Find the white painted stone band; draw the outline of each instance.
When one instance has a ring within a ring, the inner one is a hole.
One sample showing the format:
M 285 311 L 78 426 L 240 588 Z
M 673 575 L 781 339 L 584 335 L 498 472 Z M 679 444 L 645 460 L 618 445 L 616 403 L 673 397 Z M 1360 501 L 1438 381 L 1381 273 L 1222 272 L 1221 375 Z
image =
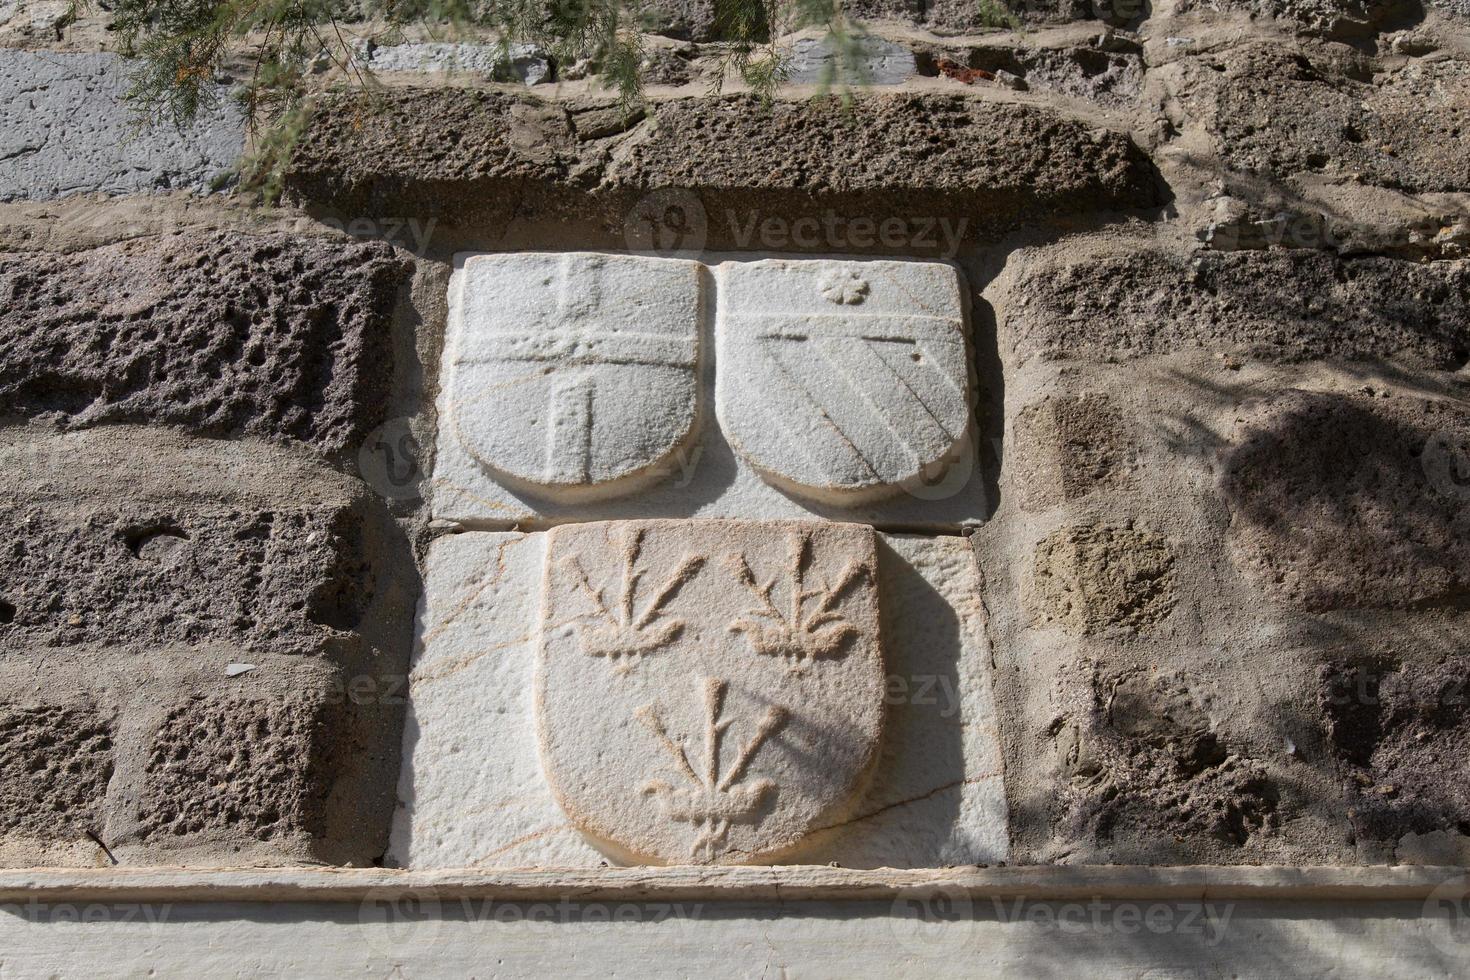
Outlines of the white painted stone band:
M 706 899 L 718 901 L 759 901 L 884 900 L 928 890 L 973 898 L 1081 899 L 1187 901 L 1217 900 L 1326 901 L 1458 901 L 1470 895 L 1470 871 L 1452 867 L 1251 867 L 1035 866 L 901 871 L 886 869 L 866 871 L 807 866 L 763 867 L 701 867 L 667 868 L 401 871 L 374 868 L 356 869 L 294 868 L 260 869 L 128 868 L 61 870 L 41 869 L 0 871 L 0 902 L 343 902 L 382 897 L 387 890 L 400 895 L 431 894 L 440 899 L 466 897 L 511 901 L 571 898 L 579 902 Z

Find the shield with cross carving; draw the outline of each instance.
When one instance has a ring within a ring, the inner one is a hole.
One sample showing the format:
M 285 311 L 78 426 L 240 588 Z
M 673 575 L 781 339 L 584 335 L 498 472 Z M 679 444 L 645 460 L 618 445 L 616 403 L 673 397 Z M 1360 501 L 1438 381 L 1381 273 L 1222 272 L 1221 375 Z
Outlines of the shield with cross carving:
M 656 469 L 694 436 L 697 421 L 702 273 L 698 264 L 681 260 L 586 253 L 471 254 L 460 259 L 451 288 L 456 318 L 452 324 L 445 391 L 451 431 L 476 461 L 505 480 L 547 490 L 590 490 L 620 484 Z
M 589 523 L 559 526 L 548 532 L 535 692 L 538 735 L 543 769 L 554 794 L 573 824 L 608 855 L 633 864 L 757 863 L 788 859 L 822 829 L 838 827 L 849 817 L 877 757 L 884 710 L 884 674 L 879 642 L 876 537 L 868 526 L 830 523 L 667 520 Z
M 909 261 L 765 260 L 723 263 L 718 269 L 716 406 L 721 425 L 735 449 L 766 478 L 806 496 L 846 498 L 880 497 L 936 477 L 969 446 L 972 396 L 965 295 L 957 269 L 945 263 Z

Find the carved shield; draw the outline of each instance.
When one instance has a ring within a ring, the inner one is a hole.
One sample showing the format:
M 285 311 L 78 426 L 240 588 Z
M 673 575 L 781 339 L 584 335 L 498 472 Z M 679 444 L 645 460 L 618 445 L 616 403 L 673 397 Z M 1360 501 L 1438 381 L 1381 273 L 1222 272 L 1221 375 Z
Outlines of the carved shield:
M 624 862 L 653 864 L 756 863 L 788 858 L 815 829 L 839 824 L 855 802 L 877 756 L 883 713 L 884 677 L 879 643 L 876 541 L 872 529 L 856 524 L 713 521 L 588 522 L 549 531 L 536 685 L 537 724 L 543 768 L 556 798 L 571 820 L 604 852 Z
M 697 419 L 701 296 L 700 267 L 688 261 L 585 253 L 470 255 L 461 260 L 451 291 L 451 352 L 446 404 L 454 434 L 473 458 L 502 478 L 552 490 L 590 490 L 650 472 L 693 437 Z
M 958 272 L 943 262 L 764 260 L 720 265 L 717 324 L 717 414 L 727 437 L 741 455 L 766 478 L 807 496 L 845 498 L 880 497 L 909 484 L 935 479 L 968 445 L 972 401 L 964 297 Z

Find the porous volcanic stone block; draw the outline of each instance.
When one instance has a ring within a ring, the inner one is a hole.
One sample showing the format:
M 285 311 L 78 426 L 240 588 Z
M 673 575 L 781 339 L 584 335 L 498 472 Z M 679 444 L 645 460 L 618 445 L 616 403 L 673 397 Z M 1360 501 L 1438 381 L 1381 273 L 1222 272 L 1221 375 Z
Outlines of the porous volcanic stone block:
M 1313 48 L 1271 41 L 1252 41 L 1221 52 L 1188 69 L 1179 89 L 1186 112 L 1212 136 L 1221 162 L 1229 170 L 1280 181 L 1352 181 L 1414 193 L 1470 191 L 1470 146 L 1460 136 L 1470 124 L 1470 61 L 1454 58 L 1419 61 L 1375 75 L 1371 65 L 1336 46 Z
M 374 572 L 370 562 L 372 523 L 358 507 L 225 510 L 119 504 L 84 510 L 34 507 L 0 509 L 0 527 L 9 546 L 0 557 L 0 626 L 8 643 L 57 648 L 93 643 L 144 651 L 157 644 L 224 642 L 249 650 L 317 655 L 334 640 L 348 638 L 374 596 Z
M 768 522 L 658 522 L 570 525 L 546 534 L 466 533 L 439 538 L 430 549 L 390 861 L 401 866 L 592 866 L 652 850 L 656 860 L 741 862 L 772 826 L 794 827 L 801 860 L 864 867 L 914 867 L 1006 859 L 1008 848 L 999 746 L 994 724 L 978 575 L 963 538 L 888 537 L 857 525 Z M 829 820 L 801 827 L 790 819 L 825 790 L 861 777 L 867 787 Z M 862 755 L 877 736 L 866 723 L 884 708 L 880 752 L 865 772 Z M 851 740 L 843 751 L 817 751 L 831 736 Z M 642 837 L 625 837 L 624 824 L 650 821 Z M 714 806 L 723 815 L 712 821 L 692 819 Z M 599 828 L 597 846 L 577 826 Z
M 145 238 L 68 255 L 0 253 L 0 396 L 9 414 L 52 418 L 71 425 L 127 421 L 178 425 L 207 436 L 248 435 L 299 440 L 329 452 L 355 448 L 380 417 L 391 373 L 389 328 L 397 293 L 411 266 L 382 244 L 340 244 L 278 235 L 260 236 L 217 233 Z
M 26 699 L 7 697 L 0 705 L 0 864 L 9 864 L 11 855 L 24 850 L 44 854 L 77 849 L 96 850 L 85 835 L 102 832 L 106 813 L 105 799 L 114 768 L 115 736 L 114 719 L 95 705 L 80 698 L 56 703 L 43 699 L 58 692 L 36 692 Z
M 1011 482 L 1025 510 L 1038 510 L 1081 498 L 1098 489 L 1129 487 L 1134 481 L 1133 471 L 1138 466 L 1137 452 L 1122 413 L 1109 395 L 1097 391 L 1075 396 L 1050 396 L 1024 406 L 1015 420 L 1012 445 L 1014 472 Z
M 1470 463 L 1458 455 L 1470 442 L 1470 412 L 1461 403 L 1386 392 L 1376 397 L 1368 392 L 1298 391 L 1243 412 L 1237 437 L 1224 455 L 1220 489 L 1231 512 L 1231 546 L 1236 562 L 1256 579 L 1265 594 L 1315 612 L 1355 608 L 1470 608 Z
M 1318 700 L 1327 722 L 1330 746 L 1340 767 L 1348 817 L 1356 841 L 1368 860 L 1391 860 L 1427 864 L 1470 864 L 1470 774 L 1464 754 L 1449 747 L 1463 743 L 1470 725 L 1466 709 L 1470 696 L 1470 636 L 1462 625 L 1437 624 L 1438 644 L 1416 644 L 1396 656 L 1353 655 L 1323 666 Z
M 296 196 L 348 214 L 415 214 L 466 223 L 495 216 L 594 217 L 620 230 L 640 197 L 660 189 L 697 190 L 709 217 L 704 227 L 711 247 L 751 247 L 740 229 L 750 216 L 777 215 L 786 221 L 829 215 L 937 220 L 940 215 L 973 214 L 969 234 L 993 234 L 1020 216 L 1153 207 L 1165 198 L 1153 164 L 1125 133 L 1094 128 L 1039 107 L 981 101 L 961 96 L 920 94 L 861 97 L 849 106 L 823 100 L 762 102 L 754 97 L 685 98 L 656 102 L 648 119 L 604 139 L 579 142 L 569 109 L 523 97 L 479 91 L 389 89 L 368 99 L 343 93 L 322 96 L 291 162 L 286 184 Z
M 1037 355 L 1048 359 L 1111 360 L 1203 349 L 1272 361 L 1392 359 L 1413 367 L 1453 370 L 1466 364 L 1470 351 L 1470 262 L 1440 262 L 1427 265 L 1385 258 L 1342 259 L 1312 250 L 1176 254 L 1141 245 L 1124 253 L 1113 249 L 1089 255 L 1062 249 L 1025 256 L 1003 302 L 1002 342 L 1021 363 Z
M 231 171 L 244 149 L 244 119 L 232 100 L 220 93 L 217 104 L 204 108 L 198 120 L 181 132 L 166 123 L 138 126 L 137 111 L 123 100 L 134 64 L 110 54 L 0 49 L 0 201 L 53 198 L 92 191 L 112 194 L 183 189 L 202 192 Z
M 1254 17 L 1288 22 L 1304 33 L 1335 40 L 1353 40 L 1369 37 L 1386 26 L 1418 11 L 1418 5 L 1408 0 L 1184 0 L 1175 7 L 1178 14 L 1196 11 L 1237 11 L 1247 13 Z
M 915 210 L 895 198 L 914 194 L 922 204 L 942 198 L 967 209 L 1002 212 L 1030 206 L 1065 211 L 1152 206 L 1160 200 L 1148 160 L 1123 133 L 1088 128 L 1044 109 L 939 95 L 891 95 L 861 98 L 852 108 L 816 100 L 780 102 L 764 107 L 750 97 L 672 100 L 656 106 L 652 138 L 633 143 L 607 179 L 637 188 L 686 187 L 745 193 L 783 192 L 782 199 L 796 204 L 798 197 L 862 193 L 870 215 L 905 214 Z
M 146 761 L 136 802 L 137 826 L 129 842 L 164 849 L 210 841 L 229 842 L 221 850 L 233 848 L 259 852 L 263 843 L 284 857 L 314 854 L 318 839 L 327 836 L 332 783 L 352 744 L 342 706 L 330 704 L 325 689 L 298 691 L 283 697 L 251 697 L 228 693 L 191 695 L 166 705 L 161 719 L 147 738 Z
M 1073 525 L 1059 529 L 1038 544 L 1030 582 L 1029 604 L 1036 627 L 1058 626 L 1074 634 L 1088 635 L 1116 628 L 1145 632 L 1168 615 L 1177 603 L 1176 585 L 1172 570 L 1177 557 L 1166 538 L 1137 528 L 1100 525 Z
M 1100 658 L 1083 662 L 1069 676 L 1070 711 L 1057 717 L 1057 727 L 1077 726 L 1063 735 L 1076 741 L 1062 767 L 1067 776 L 1053 802 L 1056 836 L 1067 850 L 1080 849 L 1084 862 L 1238 862 L 1247 846 L 1270 848 L 1283 829 L 1283 786 L 1277 747 L 1245 736 L 1220 720 L 1230 716 L 1214 694 L 1221 680 L 1168 669 L 1152 671 L 1109 665 Z

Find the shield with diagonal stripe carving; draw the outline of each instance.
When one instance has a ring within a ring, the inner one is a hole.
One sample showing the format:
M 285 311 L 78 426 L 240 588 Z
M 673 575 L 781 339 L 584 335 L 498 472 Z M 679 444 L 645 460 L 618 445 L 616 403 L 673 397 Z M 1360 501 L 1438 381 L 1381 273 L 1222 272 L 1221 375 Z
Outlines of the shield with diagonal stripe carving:
M 587 490 L 624 484 L 655 469 L 695 435 L 700 352 L 701 268 L 689 261 L 586 253 L 473 254 L 460 259 L 451 288 L 456 315 L 444 383 L 451 431 L 475 460 L 502 479 L 548 490 Z
M 964 292 L 958 271 L 946 263 L 903 261 L 764 260 L 724 263 L 718 268 L 719 296 L 716 326 L 717 410 L 725 434 L 737 451 L 767 479 L 807 496 L 831 496 L 845 501 L 894 493 L 904 486 L 935 478 L 966 449 L 970 438 L 972 390 Z

